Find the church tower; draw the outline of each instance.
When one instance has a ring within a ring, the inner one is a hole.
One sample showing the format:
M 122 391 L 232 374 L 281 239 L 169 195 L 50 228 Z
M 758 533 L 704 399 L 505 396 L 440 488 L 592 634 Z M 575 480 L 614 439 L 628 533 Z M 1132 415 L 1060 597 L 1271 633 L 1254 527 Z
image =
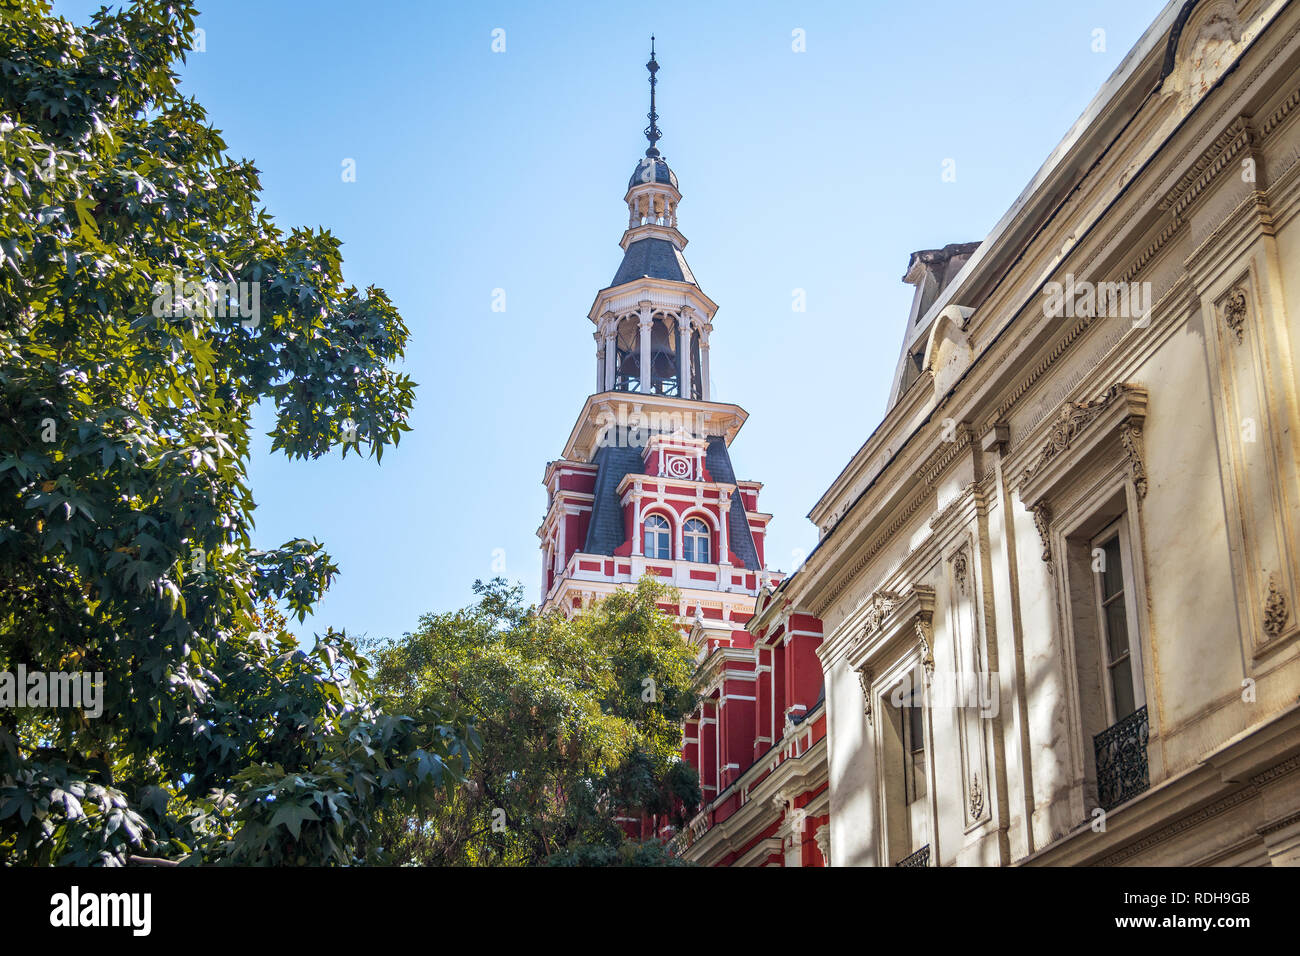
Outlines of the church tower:
M 688 241 L 679 229 L 680 184 L 656 145 L 662 137 L 655 105 L 658 65 L 651 40 L 649 125 L 644 131 L 650 145 L 633 170 L 626 188 L 627 227 L 620 241 L 624 256 L 609 285 L 597 292 L 587 318 L 595 325 L 595 391 L 585 401 L 560 457 L 547 465 L 544 480 L 548 495 L 547 514 L 538 531 L 543 557 L 543 609 L 558 608 L 570 614 L 650 573 L 677 587 L 683 597 L 679 606 L 662 608 L 679 618 L 703 656 L 742 635 L 761 589 L 781 579 L 764 565 L 766 527 L 771 516 L 757 510 L 761 483 L 736 478 L 728 449 L 748 415 L 740 406 L 718 401 L 711 395 L 709 353 L 717 305 L 702 291 L 683 254 Z

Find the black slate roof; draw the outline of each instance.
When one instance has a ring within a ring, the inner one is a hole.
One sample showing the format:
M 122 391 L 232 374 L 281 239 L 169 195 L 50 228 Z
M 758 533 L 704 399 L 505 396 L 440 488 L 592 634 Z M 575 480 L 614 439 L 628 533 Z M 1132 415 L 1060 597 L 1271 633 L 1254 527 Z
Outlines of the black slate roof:
M 645 467 L 640 448 L 610 443 L 598 449 L 593 459 L 598 468 L 595 484 L 592 514 L 583 551 L 589 554 L 611 555 L 625 540 L 624 520 L 617 490 L 621 481 L 628 473 L 641 473 Z
M 730 550 L 740 559 L 747 570 L 759 570 L 756 548 L 745 512 L 742 496 L 737 493 L 732 496 L 728 518 L 728 533 Z M 704 462 L 714 482 L 734 484 L 736 480 L 725 440 L 722 436 L 709 436 Z
M 592 515 L 583 549 L 584 553 L 612 556 L 617 548 L 625 542 L 625 525 L 617 489 L 626 475 L 645 473 L 641 447 L 624 444 L 609 444 L 598 449 L 593 459 L 598 469 L 595 483 Z M 757 554 L 740 493 L 732 496 L 728 519 L 728 533 L 730 549 L 742 562 L 745 569 L 760 570 Z M 725 440 L 722 436 L 709 436 L 705 459 L 709 473 L 715 482 L 734 484 L 736 480 Z
M 818 709 L 825 701 L 825 683 L 823 682 L 819 695 L 812 707 L 797 716 L 792 715 L 790 719 L 793 724 L 800 724 Z
M 696 284 L 695 278 L 683 256 L 670 241 L 660 238 L 644 238 L 631 243 L 628 247 L 618 270 L 609 286 L 613 287 L 645 276 Z
M 662 158 L 656 158 L 652 159 L 647 157 L 639 160 L 637 166 L 629 180 L 628 187 L 630 189 L 638 185 L 653 182 L 669 184 L 678 189 L 678 181 L 676 176 Z M 653 163 L 653 174 L 650 172 Z

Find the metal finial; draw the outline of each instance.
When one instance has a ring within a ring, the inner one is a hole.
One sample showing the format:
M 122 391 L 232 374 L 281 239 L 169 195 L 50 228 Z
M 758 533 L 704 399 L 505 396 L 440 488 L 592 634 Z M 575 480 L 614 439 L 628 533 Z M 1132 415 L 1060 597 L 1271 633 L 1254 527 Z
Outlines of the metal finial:
M 662 138 L 662 134 L 657 125 L 658 116 L 655 105 L 656 74 L 659 68 L 655 55 L 654 44 L 654 36 L 650 37 L 652 42 L 651 57 L 646 66 L 649 73 L 650 91 L 650 111 L 647 116 L 651 124 L 643 131 L 649 141 L 650 145 L 646 152 L 646 157 L 655 158 L 660 157 L 660 152 L 656 146 L 657 141 Z

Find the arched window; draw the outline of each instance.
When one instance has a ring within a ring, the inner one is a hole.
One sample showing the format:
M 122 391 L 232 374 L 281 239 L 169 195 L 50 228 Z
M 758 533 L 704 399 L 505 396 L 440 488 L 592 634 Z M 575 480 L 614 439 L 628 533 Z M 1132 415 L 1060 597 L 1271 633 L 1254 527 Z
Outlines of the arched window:
M 707 525 L 699 519 L 693 518 L 686 521 L 683 527 L 683 556 L 686 561 L 702 563 L 710 563 L 710 534 Z
M 651 515 L 645 520 L 644 529 L 643 553 L 647 558 L 666 559 L 671 558 L 670 533 L 668 521 L 660 515 Z

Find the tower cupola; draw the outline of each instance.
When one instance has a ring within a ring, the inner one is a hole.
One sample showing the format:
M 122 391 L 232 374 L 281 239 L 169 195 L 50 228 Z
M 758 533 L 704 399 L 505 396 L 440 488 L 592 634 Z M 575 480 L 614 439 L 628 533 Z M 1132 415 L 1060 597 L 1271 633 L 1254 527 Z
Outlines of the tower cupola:
M 658 65 L 654 50 L 653 35 L 651 55 L 646 67 L 649 74 L 650 98 L 649 124 L 643 132 L 650 144 L 629 179 L 626 199 L 629 211 L 629 231 L 641 226 L 654 225 L 676 228 L 676 209 L 681 197 L 676 176 L 660 153 L 656 143 L 663 137 L 657 124 L 656 95 Z
M 651 58 L 647 64 L 650 86 L 649 124 L 643 132 L 650 144 L 631 175 L 624 199 L 630 216 L 620 243 L 625 255 L 610 285 L 599 293 L 588 317 L 597 325 L 597 391 L 643 392 L 666 397 L 706 400 L 709 396 L 709 334 L 716 305 L 700 290 L 682 252 L 688 242 L 678 227 L 678 205 L 681 199 L 677 178 L 656 144 L 664 137 L 659 127 L 656 99 L 658 65 L 652 36 Z

